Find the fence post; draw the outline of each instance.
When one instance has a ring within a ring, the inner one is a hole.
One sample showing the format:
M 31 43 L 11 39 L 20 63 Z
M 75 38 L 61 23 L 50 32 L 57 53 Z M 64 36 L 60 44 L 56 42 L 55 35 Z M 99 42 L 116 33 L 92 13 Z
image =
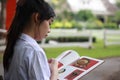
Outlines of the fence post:
M 107 33 L 105 29 L 104 30 L 104 39 L 103 37 L 104 41 L 103 39 L 104 43 L 104 47 L 105 49 L 107 44 L 107 40 L 106 36 L 107 38 L 106 33 Z
M 93 48 L 92 47 L 92 41 L 93 43 L 92 37 L 92 33 L 93 32 L 89 31 L 90 36 L 89 37 L 89 49 Z

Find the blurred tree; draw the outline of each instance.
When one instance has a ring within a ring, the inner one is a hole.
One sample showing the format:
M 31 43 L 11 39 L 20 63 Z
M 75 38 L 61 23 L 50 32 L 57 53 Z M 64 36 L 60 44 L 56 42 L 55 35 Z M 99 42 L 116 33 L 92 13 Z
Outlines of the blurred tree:
M 64 18 L 68 18 L 66 19 L 70 20 L 75 18 L 75 14 L 71 11 L 64 10 L 62 16 L 63 14 Z
M 118 0 L 117 1 L 117 3 L 116 4 L 119 9 L 120 7 L 120 1 Z
M 91 19 L 95 19 L 95 17 L 91 11 L 89 10 L 80 10 L 76 15 L 76 19 L 82 21 L 87 21 Z
M 5 28 L 5 14 L 6 2 L 8 0 L 0 0 L 1 4 L 1 8 L 0 19 L 0 28 Z
M 120 22 L 120 11 L 117 11 L 115 15 L 115 20 L 119 26 Z
M 87 24 L 86 28 L 91 29 L 102 29 L 104 26 L 102 21 L 98 19 L 94 20 L 95 21 L 92 20 L 87 22 Z
M 71 15 L 69 14 L 71 14 L 70 10 L 68 6 L 68 4 L 66 0 L 51 0 L 50 3 L 53 7 L 57 15 L 57 19 L 62 20 L 68 18 L 69 15 L 69 19 Z M 67 17 L 66 15 L 67 13 Z

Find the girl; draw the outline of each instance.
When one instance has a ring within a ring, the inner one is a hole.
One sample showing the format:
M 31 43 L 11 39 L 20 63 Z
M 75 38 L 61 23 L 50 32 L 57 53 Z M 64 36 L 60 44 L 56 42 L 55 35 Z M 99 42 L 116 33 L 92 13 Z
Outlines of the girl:
M 9 30 L 7 34 L 7 40 L 6 47 L 3 58 L 4 74 L 4 80 L 57 80 L 58 72 L 58 62 L 54 59 L 50 59 L 48 62 L 45 53 L 41 47 L 37 44 L 36 40 L 41 40 L 46 37 L 49 32 L 50 32 L 50 27 L 48 26 L 52 23 L 55 16 L 55 14 L 53 10 L 49 5 L 48 3 L 47 3 L 43 0 L 19 0 L 17 4 L 15 16 L 13 20 Z

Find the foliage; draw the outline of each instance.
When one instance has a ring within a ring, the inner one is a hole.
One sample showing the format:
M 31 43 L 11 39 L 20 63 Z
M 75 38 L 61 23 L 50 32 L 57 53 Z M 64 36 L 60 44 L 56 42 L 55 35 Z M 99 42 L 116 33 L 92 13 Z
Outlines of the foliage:
M 46 38 L 46 42 L 47 44 L 50 40 L 54 40 L 58 42 L 87 42 L 89 39 L 89 37 L 79 36 L 69 36 L 65 37 L 50 37 Z M 94 36 L 92 39 L 93 42 L 96 42 L 96 38 Z
M 60 7 L 60 5 L 64 3 L 64 0 L 51 0 L 52 5 L 55 7 Z
M 0 64 L 2 62 L 3 58 L 3 52 L 0 52 Z
M 115 20 L 115 16 L 110 16 L 107 18 L 107 22 L 117 22 Z
M 66 1 L 62 0 L 58 1 L 60 0 L 52 0 L 52 3 L 54 7 L 55 8 L 61 13 L 57 14 L 57 22 L 56 20 L 54 24 L 53 22 L 52 28 L 74 28 L 81 29 L 85 27 L 85 28 L 90 29 L 103 29 L 104 27 L 107 28 L 113 28 L 111 29 L 115 28 L 113 29 L 117 28 L 118 23 L 119 25 L 120 23 L 120 11 L 116 12 L 115 16 L 108 16 L 107 19 L 107 21 L 104 25 L 103 21 L 104 23 L 104 18 L 105 17 L 101 16 L 103 18 L 99 18 L 102 19 L 103 20 L 98 20 L 100 19 L 96 17 L 90 10 L 80 10 L 80 11 L 76 13 L 72 13 L 74 12 L 68 10 L 67 8 L 63 8 L 63 3 L 64 5 Z M 84 25 L 82 24 L 81 23 L 81 22 L 88 23 Z M 119 0 L 118 0 L 118 5 L 120 2 Z M 117 25 L 116 24 L 117 22 Z
M 90 21 L 88 21 L 87 24 L 86 28 L 89 29 L 102 29 L 104 26 L 102 22 L 100 20 L 96 19 L 97 20 L 92 21 L 94 20 Z
M 60 28 L 69 29 L 74 28 L 81 29 L 82 28 L 81 24 L 73 20 L 70 21 L 66 20 L 60 20 L 62 21 L 58 20 L 55 20 L 51 26 L 51 28 Z
M 95 18 L 95 17 L 90 10 L 80 10 L 76 15 L 76 19 L 79 20 L 83 21 L 87 21 L 87 20 Z
M 116 4 L 119 9 L 120 7 L 120 1 L 116 1 L 118 2 Z
M 74 13 L 70 11 L 64 10 L 63 12 L 62 10 L 60 14 L 57 14 L 56 19 L 61 21 L 62 20 L 70 20 L 75 19 L 75 14 Z
M 120 11 L 117 11 L 115 15 L 115 20 L 116 22 L 120 22 Z
M 67 10 L 67 7 L 63 6 L 67 4 L 66 2 L 68 1 L 64 0 L 50 0 L 50 2 L 54 9 L 57 15 L 61 15 L 62 19 L 63 18 L 65 17 L 60 14 L 63 14 L 64 10 Z M 60 17 L 59 16 L 59 18 L 60 18 Z
M 66 20 L 70 20 L 75 18 L 75 14 L 72 12 L 65 10 L 64 9 L 63 14 L 60 14 L 65 16 L 63 17 L 68 19 Z
M 60 21 L 56 20 L 51 24 L 51 28 L 61 28 L 63 25 Z
M 104 28 L 111 29 L 117 29 L 118 28 L 116 23 L 108 22 L 110 23 L 105 23 L 104 26 Z
M 73 24 L 72 26 L 72 23 L 66 20 L 60 21 L 56 20 L 56 22 L 55 20 L 51 26 L 51 28 L 72 28 Z
M 74 28 L 75 28 L 79 30 L 81 30 L 83 26 L 82 25 L 81 23 L 74 20 L 72 21 L 73 27 Z

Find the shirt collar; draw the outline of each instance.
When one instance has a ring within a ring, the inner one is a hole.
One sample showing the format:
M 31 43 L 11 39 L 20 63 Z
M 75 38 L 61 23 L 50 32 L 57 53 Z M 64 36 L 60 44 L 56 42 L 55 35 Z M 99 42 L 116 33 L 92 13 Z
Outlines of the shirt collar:
M 24 40 L 31 43 L 37 43 L 36 40 L 29 36 L 29 35 L 22 33 L 20 37 L 20 39 Z

